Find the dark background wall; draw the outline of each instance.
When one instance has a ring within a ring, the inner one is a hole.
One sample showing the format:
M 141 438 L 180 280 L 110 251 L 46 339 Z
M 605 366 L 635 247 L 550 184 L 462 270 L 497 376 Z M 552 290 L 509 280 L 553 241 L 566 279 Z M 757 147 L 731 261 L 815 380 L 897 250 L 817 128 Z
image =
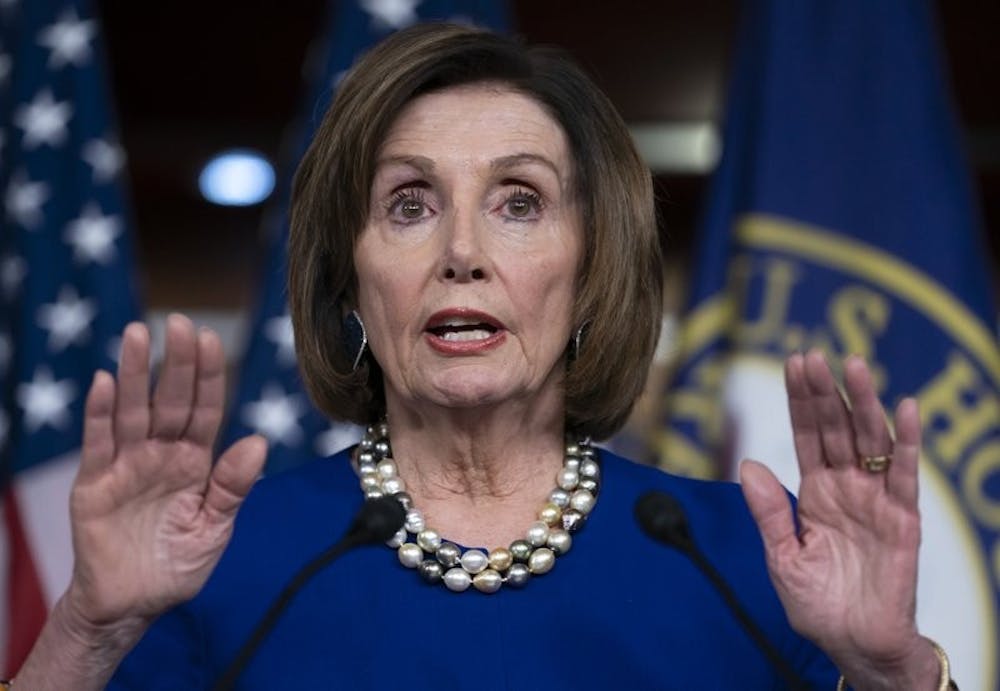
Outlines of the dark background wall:
M 157 3 L 104 0 L 97 5 L 104 27 L 123 143 L 126 148 L 145 304 L 152 308 L 239 310 L 252 302 L 263 251 L 268 204 L 246 208 L 221 208 L 202 201 L 195 182 L 200 168 L 212 153 L 233 146 L 252 146 L 281 163 L 289 126 L 302 105 L 302 66 L 317 32 L 324 26 L 325 0 L 191 1 Z M 516 31 L 531 42 L 556 43 L 575 55 L 611 97 L 631 125 L 719 121 L 739 3 L 721 0 L 644 2 L 639 0 L 618 0 L 612 13 L 607 2 L 516 0 L 512 5 Z M 995 266 L 1000 267 L 1000 52 L 997 46 L 1000 2 L 941 2 L 937 4 L 942 40 Z M 673 304 L 682 293 L 685 261 L 691 247 L 708 178 L 704 173 L 663 172 L 656 175 Z

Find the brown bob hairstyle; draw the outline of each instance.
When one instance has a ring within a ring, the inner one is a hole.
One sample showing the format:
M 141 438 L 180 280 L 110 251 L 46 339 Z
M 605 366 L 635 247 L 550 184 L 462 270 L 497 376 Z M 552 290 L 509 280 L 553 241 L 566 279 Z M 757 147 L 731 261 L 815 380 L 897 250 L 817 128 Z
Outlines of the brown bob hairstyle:
M 331 417 L 369 425 L 386 414 L 381 369 L 370 355 L 355 372 L 343 342 L 343 317 L 356 305 L 357 279 L 353 260 L 355 243 L 366 224 L 377 158 L 387 133 L 406 104 L 421 95 L 459 85 L 484 82 L 504 85 L 537 101 L 560 125 L 567 135 L 575 167 L 570 177 L 586 239 L 572 323 L 586 326 L 585 338 L 576 358 L 566 366 L 565 387 L 566 429 L 601 440 L 622 427 L 645 381 L 661 323 L 662 272 L 650 173 L 642 162 L 621 119 L 609 101 L 580 69 L 554 49 L 524 46 L 515 40 L 462 25 L 422 24 L 394 34 L 375 47 L 350 70 L 323 119 L 297 171 L 292 192 L 289 251 L 289 300 L 303 382 L 317 406 Z

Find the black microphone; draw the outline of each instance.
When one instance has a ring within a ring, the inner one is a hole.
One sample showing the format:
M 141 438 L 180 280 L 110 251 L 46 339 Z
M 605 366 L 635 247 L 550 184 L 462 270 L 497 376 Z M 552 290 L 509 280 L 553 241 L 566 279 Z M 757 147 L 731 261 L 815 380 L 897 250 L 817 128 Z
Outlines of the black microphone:
M 727 606 L 754 643 L 774 667 L 793 691 L 808 691 L 808 686 L 766 636 L 737 598 L 733 590 L 700 550 L 692 537 L 685 513 L 680 503 L 671 495 L 658 491 L 650 491 L 641 496 L 634 506 L 635 518 L 644 532 L 655 540 L 672 547 L 686 555 L 705 576 L 720 595 Z
M 227 691 L 232 689 L 244 669 L 294 597 L 310 579 L 325 567 L 351 549 L 360 545 L 387 541 L 403 526 L 406 512 L 401 503 L 390 495 L 376 499 L 365 501 L 348 530 L 343 537 L 301 568 L 286 585 L 259 622 L 226 670 L 213 687 L 213 691 Z

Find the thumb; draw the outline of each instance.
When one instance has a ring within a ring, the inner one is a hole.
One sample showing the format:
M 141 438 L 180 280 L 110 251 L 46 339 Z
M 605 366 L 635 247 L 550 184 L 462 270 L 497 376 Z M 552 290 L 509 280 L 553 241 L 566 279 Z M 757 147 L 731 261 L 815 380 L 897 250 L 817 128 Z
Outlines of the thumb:
M 747 459 L 741 463 L 739 471 L 741 485 L 745 499 L 760 532 L 767 554 L 772 555 L 798 548 L 798 540 L 793 519 L 791 502 L 782 486 L 770 469 L 761 463 Z
M 264 437 L 252 434 L 237 441 L 225 451 L 215 464 L 210 477 L 204 503 L 207 509 L 224 518 L 232 518 L 262 471 L 267 453 L 267 443 Z

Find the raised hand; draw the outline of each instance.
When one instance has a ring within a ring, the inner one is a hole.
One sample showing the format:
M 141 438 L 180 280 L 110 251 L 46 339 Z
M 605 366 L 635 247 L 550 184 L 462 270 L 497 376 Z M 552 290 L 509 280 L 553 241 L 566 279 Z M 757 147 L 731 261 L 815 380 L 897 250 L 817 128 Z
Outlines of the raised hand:
M 846 403 L 820 351 L 788 358 L 785 373 L 796 450 L 801 474 L 797 530 L 788 498 L 774 475 L 764 465 L 746 460 L 741 467 L 741 480 L 746 498 L 763 537 L 770 575 L 793 628 L 822 647 L 857 688 L 936 688 L 936 658 L 928 641 L 918 634 L 915 622 L 915 602 L 920 523 L 917 503 L 920 424 L 915 400 L 903 399 L 895 411 L 895 442 L 877 397 L 868 368 L 860 357 L 850 357 L 845 363 Z
M 168 608 L 193 596 L 203 585 L 229 540 L 236 511 L 263 467 L 267 443 L 259 436 L 246 437 L 232 446 L 212 465 L 212 448 L 223 413 L 225 360 L 218 336 L 207 329 L 196 332 L 188 318 L 174 314 L 167 320 L 166 353 L 154 395 L 150 399 L 149 334 L 143 325 L 135 323 L 125 328 L 117 380 L 103 370 L 96 374 L 86 402 L 84 436 L 80 469 L 70 497 L 75 559 L 73 579 L 64 601 L 85 625 L 102 627 L 146 623 Z

